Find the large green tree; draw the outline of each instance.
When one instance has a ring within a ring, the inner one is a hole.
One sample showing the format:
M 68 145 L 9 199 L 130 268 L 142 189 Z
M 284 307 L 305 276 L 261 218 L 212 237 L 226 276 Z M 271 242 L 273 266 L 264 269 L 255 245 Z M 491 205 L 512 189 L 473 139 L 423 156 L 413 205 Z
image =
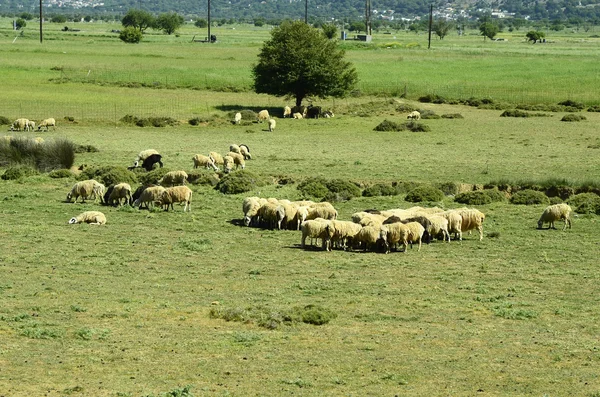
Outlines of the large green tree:
M 327 39 L 322 30 L 314 28 L 300 21 L 286 21 L 271 31 L 271 39 L 265 42 L 258 56 L 258 63 L 253 67 L 254 89 L 257 93 L 264 93 L 279 96 L 287 96 L 294 97 L 297 106 L 301 105 L 304 98 L 313 96 L 321 98 L 330 97 L 343 97 L 354 87 L 358 79 L 356 71 L 352 64 L 344 59 L 345 52 L 337 47 L 337 41 Z
M 487 37 L 491 40 L 496 36 L 499 31 L 499 29 L 498 25 L 492 22 L 485 22 L 480 25 L 479 29 L 482 36 L 484 36 L 484 41 Z
M 155 19 L 153 15 L 146 11 L 142 10 L 134 9 L 130 9 L 121 21 L 124 27 L 132 27 L 138 29 L 143 33 L 147 29 L 153 27 L 155 24 Z
M 176 13 L 165 13 L 160 15 L 159 15 L 156 21 L 155 25 L 157 29 L 163 30 L 164 33 L 171 35 L 184 24 L 184 20 L 183 16 L 179 15 Z
M 444 18 L 439 18 L 434 21 L 432 28 L 435 33 L 440 39 L 441 41 L 448 34 L 449 30 L 453 28 L 453 23 L 449 21 Z

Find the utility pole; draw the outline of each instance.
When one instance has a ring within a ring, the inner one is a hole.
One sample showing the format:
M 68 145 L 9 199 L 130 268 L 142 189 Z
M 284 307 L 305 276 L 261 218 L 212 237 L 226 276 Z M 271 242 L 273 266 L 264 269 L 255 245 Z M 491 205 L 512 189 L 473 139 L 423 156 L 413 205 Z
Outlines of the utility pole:
M 206 0 L 208 1 L 208 12 L 207 16 L 208 22 L 208 37 L 207 37 L 209 44 L 211 41 L 211 4 L 210 0 Z
M 371 20 L 371 0 L 365 0 L 365 31 L 366 35 L 371 35 L 372 33 Z
M 42 0 L 40 0 L 39 3 L 40 24 L 40 43 L 44 42 L 43 41 L 43 27 L 42 29 L 43 23 L 43 13 L 42 4 Z
M 431 43 L 431 37 L 433 20 L 432 15 L 433 5 L 430 5 L 429 21 L 429 25 L 428 42 L 428 49 L 430 49 Z
M 308 0 L 305 0 L 305 24 L 308 24 Z

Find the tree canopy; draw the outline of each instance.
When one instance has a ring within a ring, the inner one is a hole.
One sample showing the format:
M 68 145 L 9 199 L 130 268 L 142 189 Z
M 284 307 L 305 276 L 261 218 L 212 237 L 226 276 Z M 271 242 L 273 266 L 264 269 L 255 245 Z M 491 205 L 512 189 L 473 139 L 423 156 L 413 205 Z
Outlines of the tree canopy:
M 537 41 L 541 41 L 544 37 L 545 39 L 545 33 L 540 31 L 533 31 L 533 30 L 526 33 L 526 37 L 528 40 L 529 41 L 533 41 L 534 45 Z
M 184 24 L 184 18 L 176 13 L 165 13 L 160 15 L 156 20 L 155 25 L 157 29 L 163 30 L 164 33 L 171 35 Z
M 121 21 L 124 27 L 132 27 L 138 29 L 142 32 L 149 28 L 153 27 L 155 24 L 155 19 L 153 15 L 146 11 L 142 10 L 134 9 L 130 9 Z
M 491 40 L 496 36 L 499 31 L 499 29 L 498 25 L 492 22 L 484 22 L 480 25 L 479 29 L 485 40 L 485 38 L 489 38 Z
M 265 42 L 258 56 L 258 63 L 253 67 L 254 89 L 257 93 L 264 93 L 279 96 L 294 96 L 297 107 L 301 105 L 303 99 L 313 96 L 323 98 L 331 96 L 336 97 L 343 97 L 354 87 L 358 79 L 356 70 L 350 62 L 344 60 L 345 52 L 337 47 L 337 41 L 327 39 L 322 30 L 314 28 L 300 21 L 286 21 L 271 31 L 271 39 Z

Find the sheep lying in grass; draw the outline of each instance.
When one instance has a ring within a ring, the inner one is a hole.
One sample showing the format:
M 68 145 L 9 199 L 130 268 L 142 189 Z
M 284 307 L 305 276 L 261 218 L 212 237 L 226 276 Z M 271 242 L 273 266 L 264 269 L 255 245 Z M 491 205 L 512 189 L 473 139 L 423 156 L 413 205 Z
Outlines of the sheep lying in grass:
M 297 113 L 293 113 L 292 117 L 295 119 L 303 119 L 303 115 L 301 113 L 295 112 Z
M 113 186 L 110 194 L 109 195 L 108 200 L 105 200 L 107 205 L 112 205 L 116 201 L 118 206 L 121 206 L 121 199 L 125 199 L 124 200 L 123 204 L 130 203 L 132 195 L 131 186 L 126 183 L 120 183 Z
M 412 111 L 414 112 L 409 113 L 407 117 L 407 119 L 418 120 L 422 119 L 421 118 L 421 116 L 420 112 L 416 111 Z
M 258 113 L 257 118 L 258 122 L 262 122 L 268 120 L 269 118 L 269 114 L 268 110 L 262 110 Z
M 270 132 L 273 132 L 276 126 L 276 120 L 274 119 L 269 119 L 268 122 L 268 127 Z
M 558 203 L 560 204 L 551 205 L 545 208 L 542 214 L 537 223 L 538 229 L 542 229 L 544 222 L 549 224 L 548 230 L 549 228 L 555 229 L 554 222 L 558 220 L 564 220 L 563 232 L 568 226 L 569 230 L 572 226 L 572 223 L 570 218 L 570 214 L 572 210 L 570 206 L 564 203 Z
M 70 203 L 73 198 L 75 203 L 80 196 L 83 203 L 86 199 L 94 197 L 95 202 L 100 195 L 102 201 L 102 197 L 104 194 L 104 186 L 95 180 L 91 179 L 78 182 L 74 184 L 71 190 L 66 197 L 66 201 Z
M 97 211 L 86 211 L 74 217 L 69 220 L 69 224 L 86 223 L 96 225 L 102 225 L 106 223 L 106 219 L 105 215 L 101 212 Z
M 191 212 L 192 190 L 185 186 L 176 186 L 174 187 L 169 187 L 162 193 L 160 201 L 164 207 L 165 211 L 168 211 L 169 206 L 174 210 L 173 204 L 182 202 L 185 203 L 184 212 L 189 211 Z
M 157 182 L 163 186 L 168 186 L 185 185 L 187 181 L 188 175 L 185 171 L 180 170 L 178 171 L 171 171 L 165 174 L 162 179 Z
M 40 122 L 40 123 L 38 126 L 38 130 L 39 130 L 44 127 L 46 128 L 46 131 L 48 131 L 49 127 L 52 126 L 55 130 L 56 122 L 54 118 L 49 118 Z
M 205 156 L 200 154 L 196 154 L 192 159 L 194 163 L 194 168 L 204 167 L 208 169 L 212 168 L 216 171 L 218 171 L 218 167 L 215 164 L 213 159 L 209 156 Z
M 304 250 L 305 246 L 306 238 L 308 237 L 322 240 L 322 249 L 327 251 L 331 251 L 330 241 L 334 233 L 334 229 L 330 221 L 324 220 L 308 220 L 303 222 L 301 226 L 302 233 L 301 246 Z
M 140 197 L 134 201 L 133 206 L 136 207 L 140 207 L 145 204 L 148 209 L 151 209 L 154 204 L 157 203 L 161 204 L 161 200 L 162 194 L 166 189 L 162 186 L 152 186 L 144 189 L 140 195 Z

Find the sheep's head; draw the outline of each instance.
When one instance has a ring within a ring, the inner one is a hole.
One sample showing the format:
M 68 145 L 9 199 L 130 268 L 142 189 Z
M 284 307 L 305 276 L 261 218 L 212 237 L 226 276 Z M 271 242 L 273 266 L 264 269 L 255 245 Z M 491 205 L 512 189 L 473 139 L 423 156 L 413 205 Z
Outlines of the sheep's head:
M 244 217 L 243 221 L 245 226 L 249 226 L 251 222 L 251 217 L 247 216 L 244 216 Z
M 543 223 L 544 222 L 540 219 L 537 224 L 538 228 L 538 229 L 542 229 Z
M 69 192 L 66 197 L 66 201 L 69 202 L 71 202 L 72 197 L 72 193 L 70 192 Z
M 70 219 L 68 223 L 70 224 L 74 224 L 78 223 L 77 219 L 75 218 L 77 217 L 74 217 Z

